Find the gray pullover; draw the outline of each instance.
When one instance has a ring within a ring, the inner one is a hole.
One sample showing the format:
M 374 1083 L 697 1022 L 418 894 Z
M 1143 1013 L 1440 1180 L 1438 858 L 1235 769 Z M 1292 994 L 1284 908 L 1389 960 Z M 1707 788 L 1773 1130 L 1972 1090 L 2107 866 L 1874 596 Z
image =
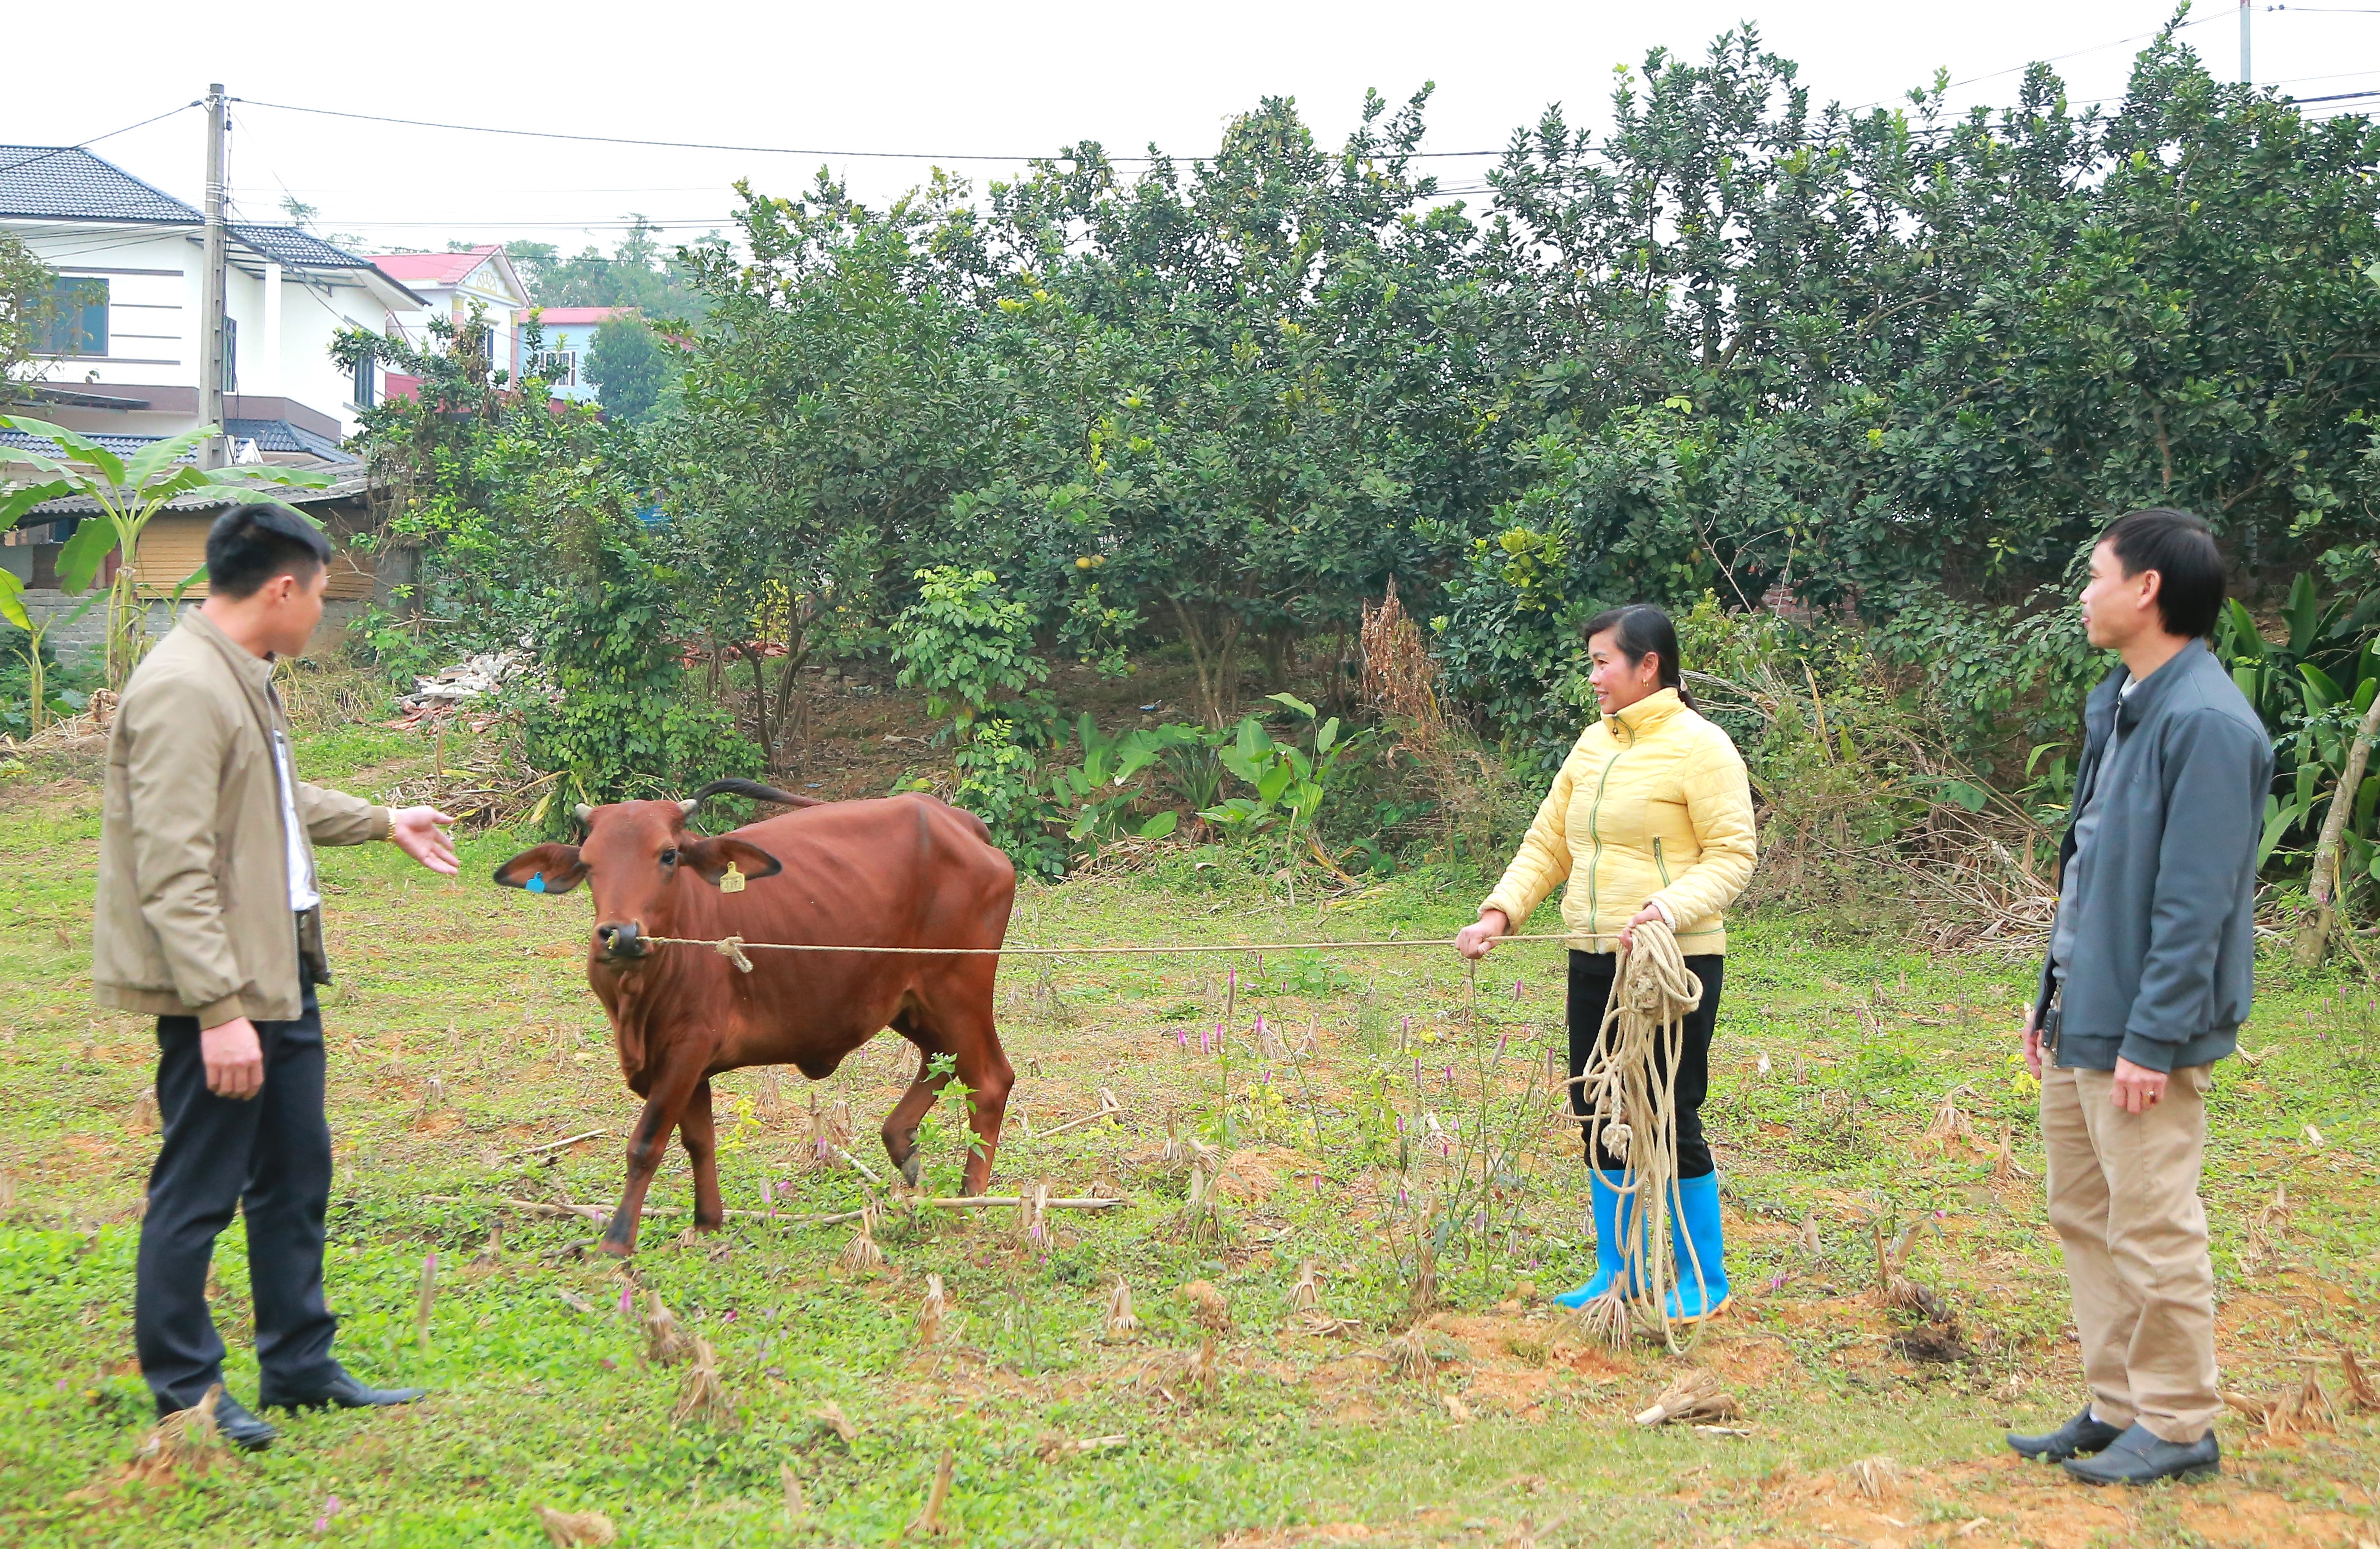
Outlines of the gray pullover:
M 2270 742 L 2254 710 L 2203 642 L 2195 641 L 2119 698 L 2127 674 L 2119 667 L 2089 696 L 2074 812 L 2092 811 L 2089 863 L 2071 875 L 2060 942 L 2067 947 L 2056 1062 L 2061 1067 L 2111 1071 L 2119 1057 L 2156 1071 L 2209 1063 L 2231 1054 L 2252 998 L 2254 861 L 2274 763 Z M 2037 1002 L 2045 1011 L 2057 984 L 2057 965 L 2044 962 Z M 2075 859 L 2077 838 L 2070 826 L 2058 855 L 2062 877 Z

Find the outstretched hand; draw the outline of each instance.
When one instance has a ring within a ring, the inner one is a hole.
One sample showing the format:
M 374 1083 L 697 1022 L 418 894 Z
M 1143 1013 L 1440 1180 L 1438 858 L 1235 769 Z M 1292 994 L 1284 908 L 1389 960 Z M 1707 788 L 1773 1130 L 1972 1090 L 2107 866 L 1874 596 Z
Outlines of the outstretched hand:
M 391 841 L 426 868 L 451 877 L 459 874 L 458 858 L 450 836 L 443 829 L 455 820 L 433 806 L 420 805 L 394 810 Z

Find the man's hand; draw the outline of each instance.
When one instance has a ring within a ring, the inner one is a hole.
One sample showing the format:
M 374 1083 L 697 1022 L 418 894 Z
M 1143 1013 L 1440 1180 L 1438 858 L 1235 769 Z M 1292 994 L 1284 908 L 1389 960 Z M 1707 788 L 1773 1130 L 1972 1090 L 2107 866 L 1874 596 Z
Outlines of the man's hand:
M 2110 1098 L 2117 1107 L 2133 1115 L 2144 1113 L 2162 1099 L 2168 1079 L 2168 1073 L 2152 1070 L 2119 1057 L 2114 1069 Z
M 2041 1034 L 2038 1023 L 2038 1007 L 2029 1005 L 2025 1012 L 2022 1029 L 2022 1053 L 2025 1069 L 2037 1081 L 2042 1078 L 2042 1059 Z
M 1462 929 L 1455 938 L 1455 948 L 1463 958 L 1475 960 L 1485 958 L 1493 949 L 1495 938 L 1510 932 L 1510 919 L 1500 909 L 1483 910 L 1477 922 Z
M 428 869 L 450 877 L 459 875 L 458 859 L 450 836 L 443 830 L 455 819 L 432 806 L 421 805 L 397 809 L 392 813 L 392 841 Z
M 245 1101 L 257 1095 L 263 1083 L 260 1037 L 251 1021 L 244 1016 L 200 1031 L 202 1059 L 210 1092 L 220 1097 Z
M 1665 919 L 1664 913 L 1655 905 L 1648 904 L 1627 921 L 1620 934 L 1619 938 L 1623 952 L 1633 950 L 1633 935 L 1635 927 Z

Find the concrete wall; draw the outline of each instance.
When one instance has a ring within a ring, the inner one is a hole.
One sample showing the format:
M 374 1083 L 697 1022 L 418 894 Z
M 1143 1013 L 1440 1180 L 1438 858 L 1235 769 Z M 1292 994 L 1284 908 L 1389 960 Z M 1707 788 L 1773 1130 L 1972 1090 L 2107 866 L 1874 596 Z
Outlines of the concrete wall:
M 91 594 L 70 598 L 55 590 L 29 590 L 23 595 L 29 615 L 38 623 L 46 618 L 57 621 L 42 636 L 61 664 L 76 668 L 97 668 L 103 659 L 108 604 L 103 597 L 71 624 L 65 622 Z M 326 601 L 323 619 L 310 647 L 310 655 L 325 655 L 338 648 L 347 627 L 366 610 L 369 600 L 332 599 Z M 152 644 L 171 632 L 176 614 L 172 602 L 161 599 L 148 603 L 146 626 Z M 196 608 L 198 601 L 186 599 L 183 609 Z

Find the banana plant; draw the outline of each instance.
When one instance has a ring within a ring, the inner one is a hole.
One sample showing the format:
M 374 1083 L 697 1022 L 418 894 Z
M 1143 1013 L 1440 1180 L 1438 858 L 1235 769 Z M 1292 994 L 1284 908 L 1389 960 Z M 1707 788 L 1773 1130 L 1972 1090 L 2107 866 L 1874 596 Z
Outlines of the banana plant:
M 90 587 L 111 553 L 122 559 L 109 585 L 105 675 L 110 688 L 120 689 L 137 658 L 146 627 L 137 562 L 140 540 L 148 524 L 176 497 L 202 490 L 241 504 L 271 501 L 281 487 L 327 487 L 331 476 L 310 470 L 259 466 L 204 469 L 179 461 L 220 430 L 212 425 L 147 444 L 126 459 L 81 432 L 30 418 L 0 416 L 0 426 L 48 442 L 56 454 L 0 444 L 0 465 L 6 465 L 7 485 L 0 490 L 0 531 L 12 526 L 36 507 L 54 499 L 79 495 L 97 504 L 98 514 L 85 518 L 56 558 L 60 588 L 72 596 Z M 0 570 L 0 615 L 21 627 L 30 627 L 20 581 Z M 185 587 L 203 577 L 203 567 L 181 583 Z
M 1192 729 L 1169 725 L 1151 730 L 1137 728 L 1113 737 L 1099 732 L 1087 712 L 1079 717 L 1075 737 L 1084 759 L 1078 767 L 1059 770 L 1052 781 L 1052 793 L 1061 803 L 1076 808 L 1067 837 L 1074 840 L 1115 838 L 1128 830 L 1141 839 L 1170 837 L 1178 823 L 1178 814 L 1170 808 L 1135 826 L 1128 825 L 1129 808 L 1139 794 L 1133 781 Z
M 1304 719 L 1312 731 L 1310 748 L 1274 739 L 1254 716 L 1241 720 L 1235 740 L 1221 748 L 1220 759 L 1229 771 L 1254 789 L 1254 797 L 1235 796 L 1198 815 L 1234 833 L 1254 835 L 1280 826 L 1286 851 L 1293 861 L 1301 829 L 1318 858 L 1327 860 L 1314 837 L 1314 827 L 1342 760 L 1377 735 L 1368 729 L 1342 735 L 1341 722 L 1335 716 L 1318 723 L 1316 707 L 1286 692 L 1268 696 Z
M 2277 752 L 2275 790 L 2267 796 L 2258 853 L 2259 867 L 2300 830 L 2310 836 L 2319 827 L 2329 802 L 2343 795 L 2351 805 L 2341 837 L 2350 873 L 2379 875 L 2374 807 L 2380 803 L 2380 775 L 2361 780 L 2357 792 L 2339 792 L 2354 727 L 2380 692 L 2380 635 L 2369 635 L 2368 609 L 2351 609 L 2344 599 L 2323 607 L 2310 575 L 2299 575 L 2281 613 L 2287 639 L 2267 642 L 2240 601 L 2230 599 L 2219 622 L 2213 647 L 2267 727 Z

